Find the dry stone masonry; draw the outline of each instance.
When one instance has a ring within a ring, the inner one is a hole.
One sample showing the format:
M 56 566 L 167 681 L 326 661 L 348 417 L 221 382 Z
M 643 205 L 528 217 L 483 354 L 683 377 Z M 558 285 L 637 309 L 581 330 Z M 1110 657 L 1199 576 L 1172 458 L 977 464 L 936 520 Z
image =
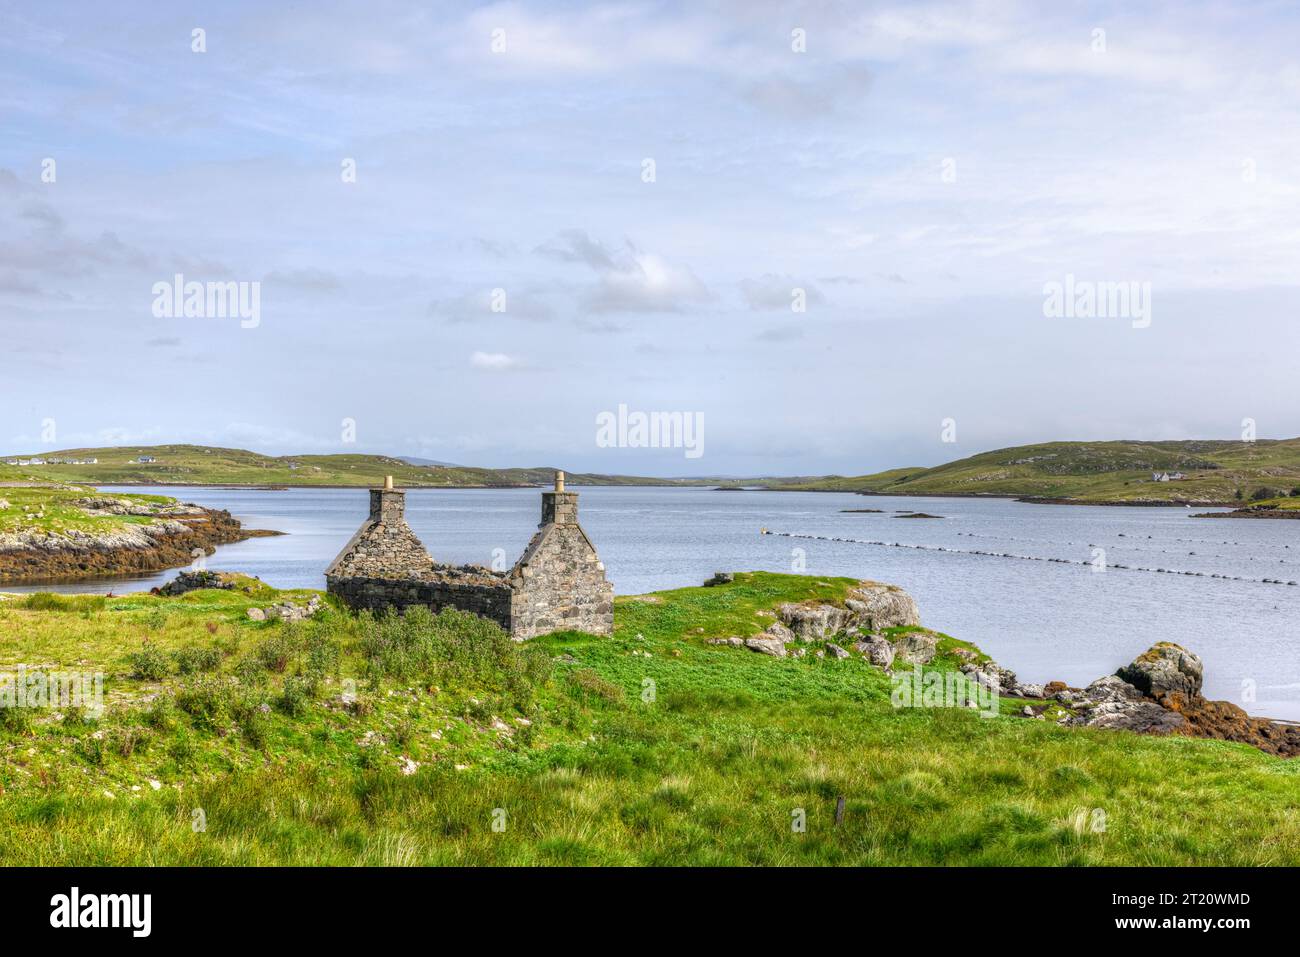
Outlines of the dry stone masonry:
M 477 565 L 453 566 L 434 562 L 404 519 L 404 491 L 395 489 L 389 476 L 383 488 L 371 489 L 370 514 L 365 523 L 326 571 L 327 590 L 356 610 L 426 606 L 435 611 L 448 607 L 468 611 L 495 622 L 520 641 L 556 630 L 579 630 L 606 636 L 613 631 L 613 591 L 594 547 L 577 520 L 577 493 L 564 490 L 564 472 L 557 472 L 555 490 L 543 492 L 541 523 L 523 555 L 509 572 L 496 572 Z

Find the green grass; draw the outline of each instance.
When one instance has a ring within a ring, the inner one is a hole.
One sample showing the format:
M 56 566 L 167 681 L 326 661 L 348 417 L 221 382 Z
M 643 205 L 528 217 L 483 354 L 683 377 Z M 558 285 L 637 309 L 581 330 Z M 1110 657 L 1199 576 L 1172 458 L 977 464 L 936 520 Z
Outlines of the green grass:
M 1078 729 L 1008 716 L 983 718 L 965 709 L 894 709 L 888 677 L 859 659 L 772 658 L 704 641 L 709 637 L 753 633 L 771 623 L 770 610 L 782 601 L 838 600 L 854 581 L 753 572 L 730 584 L 617 599 L 615 635 L 554 634 L 519 647 L 467 615 L 417 616 L 410 624 L 366 622 L 332 606 L 302 626 L 251 622 L 244 611 L 278 597 L 304 601 L 310 592 L 277 593 L 249 579 L 247 591 L 199 591 L 172 600 L 139 595 L 96 603 L 12 598 L 0 603 L 0 671 L 24 663 L 103 668 L 110 708 L 101 719 L 43 714 L 26 728 L 0 728 L 0 864 L 1154 864 L 1294 864 L 1300 861 L 1300 766 L 1237 744 Z M 130 677 L 147 639 L 162 677 Z M 940 666 L 955 664 L 959 640 L 942 636 Z M 847 802 L 842 825 L 832 819 L 839 796 Z M 415 774 L 401 774 L 402 759 L 419 762 Z M 801 810 L 807 829 L 791 828 Z

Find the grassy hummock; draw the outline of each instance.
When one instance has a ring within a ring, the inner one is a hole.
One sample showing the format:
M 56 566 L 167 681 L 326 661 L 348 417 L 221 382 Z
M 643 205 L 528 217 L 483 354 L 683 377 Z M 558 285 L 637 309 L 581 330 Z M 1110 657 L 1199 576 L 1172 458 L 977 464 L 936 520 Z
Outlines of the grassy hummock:
M 618 598 L 612 638 L 564 632 L 518 645 L 489 623 L 458 612 L 409 613 L 405 619 L 357 617 L 331 604 L 307 622 L 252 621 L 246 610 L 286 601 L 305 605 L 314 591 L 277 591 L 251 579 L 175 597 L 11 596 L 0 602 L 0 675 L 19 667 L 103 671 L 107 708 L 101 717 L 68 710 L 0 717 L 0 864 L 1178 864 L 1289 864 L 1300 860 L 1300 766 L 1238 744 L 1060 727 L 1011 715 L 1020 702 L 1003 701 L 1003 716 L 984 717 L 966 708 L 893 708 L 888 677 L 859 658 L 776 658 L 706 641 L 764 630 L 782 601 L 838 601 L 856 583 L 851 579 L 751 573 L 726 584 Z M 941 635 L 937 668 L 955 668 L 967 644 Z M 836 827 L 834 806 L 842 795 L 846 812 Z

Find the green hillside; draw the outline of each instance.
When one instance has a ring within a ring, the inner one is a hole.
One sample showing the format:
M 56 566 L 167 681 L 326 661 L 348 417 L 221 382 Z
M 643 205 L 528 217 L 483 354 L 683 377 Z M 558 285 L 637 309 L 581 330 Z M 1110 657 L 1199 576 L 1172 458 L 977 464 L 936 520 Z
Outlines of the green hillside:
M 1082 502 L 1171 502 L 1201 505 L 1236 504 L 1253 499 L 1287 497 L 1300 486 L 1300 438 L 1252 442 L 1195 440 L 1155 442 L 1053 442 L 991 451 L 932 468 L 896 470 L 857 477 L 828 477 L 810 482 L 778 485 L 782 489 L 837 490 L 897 495 L 985 495 L 1074 500 Z M 1153 480 L 1153 472 L 1183 474 L 1166 483 Z
M 505 487 L 551 485 L 554 467 L 495 469 L 411 464 L 392 456 L 357 454 L 267 456 L 244 450 L 188 445 L 162 445 L 110 448 L 86 448 L 0 457 L 0 481 L 25 481 L 111 485 L 138 484 L 197 485 L 373 486 L 390 474 L 400 487 Z M 678 480 L 638 477 L 572 473 L 566 477 L 571 485 L 649 485 L 710 484 L 706 479 Z M 41 465 L 18 465 L 9 463 L 38 458 L 46 462 Z M 67 464 L 95 458 L 96 464 Z M 141 456 L 155 460 L 140 462 Z

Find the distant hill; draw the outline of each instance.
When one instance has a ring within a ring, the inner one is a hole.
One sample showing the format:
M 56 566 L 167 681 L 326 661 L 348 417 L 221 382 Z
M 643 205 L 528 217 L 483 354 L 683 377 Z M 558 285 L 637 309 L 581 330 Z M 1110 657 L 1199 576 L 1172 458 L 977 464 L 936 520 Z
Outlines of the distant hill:
M 909 468 L 855 477 L 832 476 L 805 482 L 774 485 L 781 489 L 836 490 L 896 495 L 989 495 L 1091 502 L 1153 502 L 1204 505 L 1237 503 L 1265 493 L 1288 495 L 1300 485 L 1300 438 L 1252 442 L 1203 440 L 1147 442 L 1125 441 L 1043 443 L 990 451 L 932 468 Z M 1169 481 L 1155 481 L 1153 473 L 1172 476 Z
M 0 457 L 0 481 L 60 482 L 99 485 L 163 484 L 168 485 L 309 486 L 374 486 L 390 474 L 400 487 L 523 487 L 551 485 L 555 469 L 550 467 L 496 469 L 412 463 L 400 457 L 360 454 L 268 456 L 245 450 L 181 444 L 77 449 Z M 668 479 L 569 472 L 566 479 L 570 485 L 711 485 L 716 479 Z M 8 464 L 16 461 L 40 459 L 44 464 Z
M 455 468 L 462 467 L 454 463 L 434 460 L 412 456 L 397 456 L 403 461 L 410 465 L 423 466 L 438 466 L 450 468 Z
M 1201 440 L 1153 442 L 1053 442 L 990 451 L 932 468 L 911 467 L 858 476 L 759 478 L 658 478 L 591 473 L 567 473 L 570 485 L 720 487 L 820 491 L 844 491 L 896 495 L 985 495 L 1100 503 L 1171 503 L 1197 505 L 1238 505 L 1256 498 L 1287 496 L 1300 486 L 1300 439 L 1241 442 Z M 163 445 L 109 448 L 90 448 L 0 457 L 0 482 L 43 482 L 114 485 L 370 486 L 391 474 L 398 486 L 479 488 L 548 486 L 553 481 L 553 466 L 497 469 L 436 464 L 394 456 L 355 454 L 267 456 L 245 450 L 189 445 Z M 36 458 L 46 464 L 11 465 L 7 463 Z M 1154 481 L 1153 473 L 1172 476 L 1170 481 Z

